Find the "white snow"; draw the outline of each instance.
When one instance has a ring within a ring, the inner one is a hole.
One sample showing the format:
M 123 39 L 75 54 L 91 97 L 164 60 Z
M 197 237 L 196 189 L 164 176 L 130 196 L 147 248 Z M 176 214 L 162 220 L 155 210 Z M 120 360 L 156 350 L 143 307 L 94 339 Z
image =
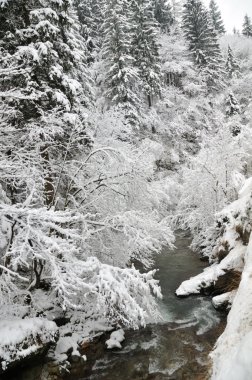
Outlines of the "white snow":
M 213 362 L 213 371 L 212 380 L 248 380 L 252 379 L 252 312 L 251 314 L 252 306 L 252 238 L 251 236 L 245 257 L 245 267 L 242 275 L 242 279 L 238 290 L 233 302 L 233 305 L 228 316 L 227 326 L 224 332 L 218 340 L 215 348 L 211 355 Z
M 72 336 L 68 336 L 62 337 L 58 340 L 56 348 L 54 354 L 54 359 L 58 362 L 62 362 L 66 360 L 68 356 L 67 354 L 71 352 L 71 354 L 77 356 L 81 356 L 81 355 L 78 349 L 78 343 L 77 343 L 79 339 L 80 338 L 78 334 L 74 333 Z
M 49 342 L 55 341 L 58 329 L 55 323 L 41 318 L 31 318 L 27 319 L 0 320 L 0 360 L 3 371 L 7 368 L 10 363 L 21 360 L 22 359 L 37 351 Z
M 0 0 L 0 7 L 2 8 L 6 5 L 7 5 L 9 0 Z
M 70 109 L 69 102 L 66 96 L 60 91 L 55 91 L 54 94 L 54 98 L 57 102 L 65 107 L 65 109 L 69 111 Z
M 123 329 L 119 329 L 119 330 L 112 332 L 110 336 L 110 339 L 105 342 L 107 346 L 108 349 L 117 348 L 121 348 L 121 342 L 124 341 L 125 337 L 125 333 L 124 333 Z
M 212 302 L 215 308 L 220 308 L 222 305 L 227 304 L 228 304 L 230 308 L 232 304 L 236 295 L 237 291 L 235 290 L 228 292 L 214 297 L 212 298 Z
M 56 20 L 57 22 L 59 18 L 56 12 L 51 8 L 39 8 L 41 9 L 36 9 L 31 11 L 30 14 L 31 18 L 43 19 L 50 18 Z
M 213 282 L 217 280 L 218 277 L 224 274 L 216 264 L 215 264 L 210 267 L 205 269 L 202 273 L 183 282 L 176 291 L 176 295 L 179 296 L 187 296 L 191 294 L 199 294 L 202 287 L 206 287 L 210 286 Z

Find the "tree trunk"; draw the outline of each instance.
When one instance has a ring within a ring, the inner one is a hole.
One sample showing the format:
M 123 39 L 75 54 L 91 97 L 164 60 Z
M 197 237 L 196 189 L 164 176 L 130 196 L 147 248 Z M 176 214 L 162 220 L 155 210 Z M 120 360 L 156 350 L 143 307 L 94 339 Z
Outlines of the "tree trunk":
M 149 94 L 147 95 L 149 108 L 153 107 L 152 106 L 152 104 L 151 95 Z
M 44 179 L 44 191 L 46 204 L 49 208 L 52 205 L 54 197 L 54 188 L 53 181 L 50 168 L 50 161 L 49 154 L 47 149 L 45 149 L 41 151 L 41 156 L 43 160 L 43 166 L 46 172 L 46 175 Z

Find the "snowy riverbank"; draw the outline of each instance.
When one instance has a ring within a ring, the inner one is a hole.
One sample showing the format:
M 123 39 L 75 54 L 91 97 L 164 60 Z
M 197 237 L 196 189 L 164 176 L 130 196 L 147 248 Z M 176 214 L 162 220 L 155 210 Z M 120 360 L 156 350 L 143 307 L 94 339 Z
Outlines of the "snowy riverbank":
M 213 362 L 213 371 L 212 380 L 223 380 L 227 379 L 232 380 L 247 380 L 252 378 L 252 359 L 251 355 L 252 347 L 252 266 L 252 236 L 246 251 L 245 260 L 245 267 L 242 275 L 242 279 L 236 295 L 230 312 L 228 318 L 227 326 L 224 332 L 218 340 L 215 348 L 211 355 Z
M 214 306 L 219 308 L 223 305 L 231 307 L 228 317 L 227 327 L 218 340 L 211 356 L 213 363 L 212 376 L 212 380 L 247 380 L 252 378 L 252 360 L 251 356 L 252 342 L 252 243 L 251 229 L 252 178 L 249 178 L 244 184 L 239 194 L 239 199 L 227 206 L 222 212 L 217 215 L 217 222 L 219 223 L 222 233 L 211 255 L 210 260 L 215 257 L 215 262 L 210 267 L 205 269 L 201 274 L 182 283 L 176 292 L 178 296 L 186 296 L 190 294 L 196 294 L 208 289 L 215 295 L 212 300 Z M 225 257 L 220 256 L 220 251 L 223 256 L 224 246 L 226 251 Z M 217 290 L 218 295 L 215 294 Z

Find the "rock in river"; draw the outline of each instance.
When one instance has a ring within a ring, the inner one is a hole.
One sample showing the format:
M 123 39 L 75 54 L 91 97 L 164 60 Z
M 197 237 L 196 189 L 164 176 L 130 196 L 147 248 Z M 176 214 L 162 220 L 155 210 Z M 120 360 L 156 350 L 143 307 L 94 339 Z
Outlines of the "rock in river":
M 9 369 L 21 364 L 25 361 L 32 359 L 36 356 L 45 354 L 51 345 L 55 344 L 58 338 L 58 329 L 55 323 L 41 318 L 31 318 L 27 319 L 22 319 L 4 320 L 0 321 L 0 373 L 2 373 Z

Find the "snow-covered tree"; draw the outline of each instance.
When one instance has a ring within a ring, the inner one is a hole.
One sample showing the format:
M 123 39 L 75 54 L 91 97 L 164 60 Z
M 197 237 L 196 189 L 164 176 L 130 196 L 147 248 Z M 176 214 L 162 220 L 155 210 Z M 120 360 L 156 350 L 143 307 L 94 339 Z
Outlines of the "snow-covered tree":
M 79 38 L 77 20 L 71 18 L 69 1 L 48 1 L 42 6 L 33 7 L 27 2 L 13 1 L 1 9 L 1 22 L 1 46 L 3 53 L 1 59 L 1 81 L 2 95 L 5 99 L 2 115 L 2 120 L 6 125 L 1 129 L 4 137 L 1 141 L 6 147 L 2 152 L 8 153 L 10 164 L 19 158 L 19 164 L 23 160 L 25 171 L 30 160 L 35 160 L 38 164 L 36 171 L 43 173 L 43 179 L 37 180 L 40 185 L 44 182 L 44 200 L 49 207 L 53 202 L 54 174 L 52 170 L 50 160 L 65 153 L 64 146 L 70 138 L 73 128 L 73 124 L 81 130 L 83 140 L 78 142 L 85 145 L 85 125 L 82 110 L 86 104 L 90 103 L 91 95 L 86 73 L 83 40 Z M 16 176 L 10 177 L 5 185 L 7 193 L 11 198 L 13 202 L 22 200 L 22 195 L 26 196 L 26 182 L 31 178 L 23 173 L 23 179 L 16 183 Z M 55 145 L 59 145 L 56 152 Z M 27 150 L 31 152 L 27 157 Z M 22 169 L 19 174 L 21 177 Z
M 164 244 L 171 244 L 173 239 L 168 220 L 159 216 L 156 210 L 165 199 L 164 183 L 149 184 L 148 181 L 154 168 L 150 153 L 150 146 L 148 145 L 138 152 L 128 151 L 126 156 L 114 148 L 97 147 L 81 160 L 66 159 L 60 169 L 57 185 L 57 202 L 54 208 L 37 207 L 38 192 L 31 192 L 23 202 L 12 205 L 8 202 L 1 203 L 0 212 L 6 244 L 2 247 L 3 253 L 1 267 L 12 290 L 12 279 L 20 279 L 20 285 L 27 283 L 29 291 L 39 286 L 44 276 L 50 281 L 56 297 L 64 307 L 77 308 L 84 311 L 88 302 L 97 306 L 96 313 L 102 310 L 107 317 L 115 313 L 118 319 L 123 318 L 124 323 L 135 327 L 139 324 L 144 324 L 145 319 L 139 317 L 148 304 L 147 298 L 152 304 L 151 290 L 153 282 L 151 273 L 143 276 L 133 269 L 120 269 L 103 263 L 117 264 L 123 267 L 134 258 L 149 266 L 153 252 L 158 252 Z M 143 304 L 137 298 L 140 287 L 145 287 L 146 299 Z M 125 293 L 120 301 L 116 293 L 122 285 Z M 128 310 L 124 306 L 124 300 L 128 299 Z M 158 292 L 158 287 L 154 286 L 153 290 Z M 101 301 L 104 305 L 100 310 Z M 13 295 L 18 294 L 17 290 Z
M 209 9 L 210 15 L 215 31 L 219 34 L 223 34 L 225 33 L 225 29 L 223 21 L 221 16 L 221 12 L 219 11 L 218 6 L 215 1 L 216 0 L 211 0 L 209 4 Z
M 90 101 L 91 94 L 87 82 L 84 53 L 85 49 L 83 42 L 78 32 L 78 21 L 72 18 L 70 3 L 66 1 L 49 1 L 33 5 L 28 1 L 15 1 L 6 3 L 1 10 L 1 44 L 2 54 L 0 63 L 2 99 L 1 104 L 1 126 L 0 151 L 1 183 L 7 198 L 12 206 L 7 213 L 1 214 L 2 218 L 7 221 L 12 232 L 1 257 L 2 264 L 7 268 L 2 270 L 8 274 L 8 268 L 12 266 L 16 272 L 19 268 L 19 264 L 14 264 L 17 254 L 11 253 L 16 241 L 17 235 L 29 227 L 25 223 L 20 225 L 16 220 L 11 217 L 12 210 L 21 206 L 27 212 L 26 208 L 42 208 L 49 209 L 55 206 L 56 199 L 58 168 L 62 160 L 75 152 L 85 149 L 88 140 L 85 131 L 84 108 Z M 25 241 L 28 245 L 24 248 L 29 256 L 31 271 L 37 260 L 37 256 L 32 253 L 33 241 L 32 237 Z M 20 248 L 19 254 L 22 255 L 22 248 Z M 75 136 L 75 141 L 71 140 Z
M 230 92 L 227 100 L 227 104 L 226 113 L 228 116 L 232 116 L 240 113 L 240 108 L 239 103 L 237 99 L 233 93 L 234 92 Z
M 157 27 L 154 15 L 154 9 L 152 1 L 140 0 L 132 0 L 131 3 L 133 33 L 133 37 L 131 47 L 132 54 L 134 57 L 136 66 L 141 80 L 141 84 L 144 90 L 144 94 L 147 98 L 149 107 L 152 107 L 153 98 L 160 95 L 161 89 L 161 79 L 158 44 L 157 39 Z
M 206 10 L 200 0 L 189 0 L 184 4 L 183 23 L 183 27 L 185 35 L 189 45 L 189 50 L 193 53 L 196 63 L 202 65 L 206 64 L 207 61 L 206 52 L 208 45 L 209 40 L 208 27 L 208 15 Z
M 179 225 L 184 228 L 189 228 L 192 232 L 194 238 L 193 245 L 197 250 L 207 246 L 207 239 L 213 232 L 212 228 L 215 221 L 215 215 L 226 205 L 237 198 L 237 192 L 241 183 L 239 177 L 243 177 L 247 154 L 244 144 L 247 138 L 247 134 L 242 132 L 236 135 L 233 132 L 231 125 L 222 123 L 218 132 L 211 136 L 204 136 L 200 152 L 196 156 L 191 158 L 188 165 L 183 168 L 183 185 L 178 210 L 178 216 Z
M 207 83 L 210 89 L 217 89 L 223 87 L 223 76 L 224 72 L 223 65 L 223 61 L 218 41 L 218 37 L 210 19 L 208 12 L 200 0 L 187 0 L 184 6 L 183 21 L 183 28 L 189 49 L 193 55 L 195 63 L 200 67 Z
M 136 108 L 138 102 L 136 92 L 138 84 L 138 75 L 137 71 L 133 66 L 135 61 L 131 53 L 131 44 L 132 36 L 127 13 L 125 14 L 126 1 L 116 0 L 109 0 L 107 6 L 105 16 L 105 21 L 103 27 L 104 40 L 103 41 L 102 52 L 104 60 L 105 75 L 104 82 L 105 91 L 104 94 L 111 104 L 120 105 L 131 114 L 135 106 Z
M 230 78 L 237 77 L 237 75 L 239 75 L 240 70 L 240 66 L 234 54 L 232 49 L 229 44 L 228 49 L 228 54 L 226 62 L 226 69 Z
M 251 18 L 246 14 L 244 18 L 242 33 L 243 35 L 248 37 L 252 37 L 252 27 Z
M 74 0 L 74 5 L 77 11 L 78 18 L 81 25 L 81 32 L 86 41 L 87 49 L 90 55 L 88 58 L 92 61 L 94 60 L 93 52 L 99 48 L 101 44 L 102 36 L 102 25 L 104 21 L 104 16 L 105 4 L 104 0 Z
M 167 0 L 153 0 L 154 2 L 154 12 L 155 18 L 160 26 L 162 32 L 169 32 L 173 22 L 172 8 L 170 4 Z

